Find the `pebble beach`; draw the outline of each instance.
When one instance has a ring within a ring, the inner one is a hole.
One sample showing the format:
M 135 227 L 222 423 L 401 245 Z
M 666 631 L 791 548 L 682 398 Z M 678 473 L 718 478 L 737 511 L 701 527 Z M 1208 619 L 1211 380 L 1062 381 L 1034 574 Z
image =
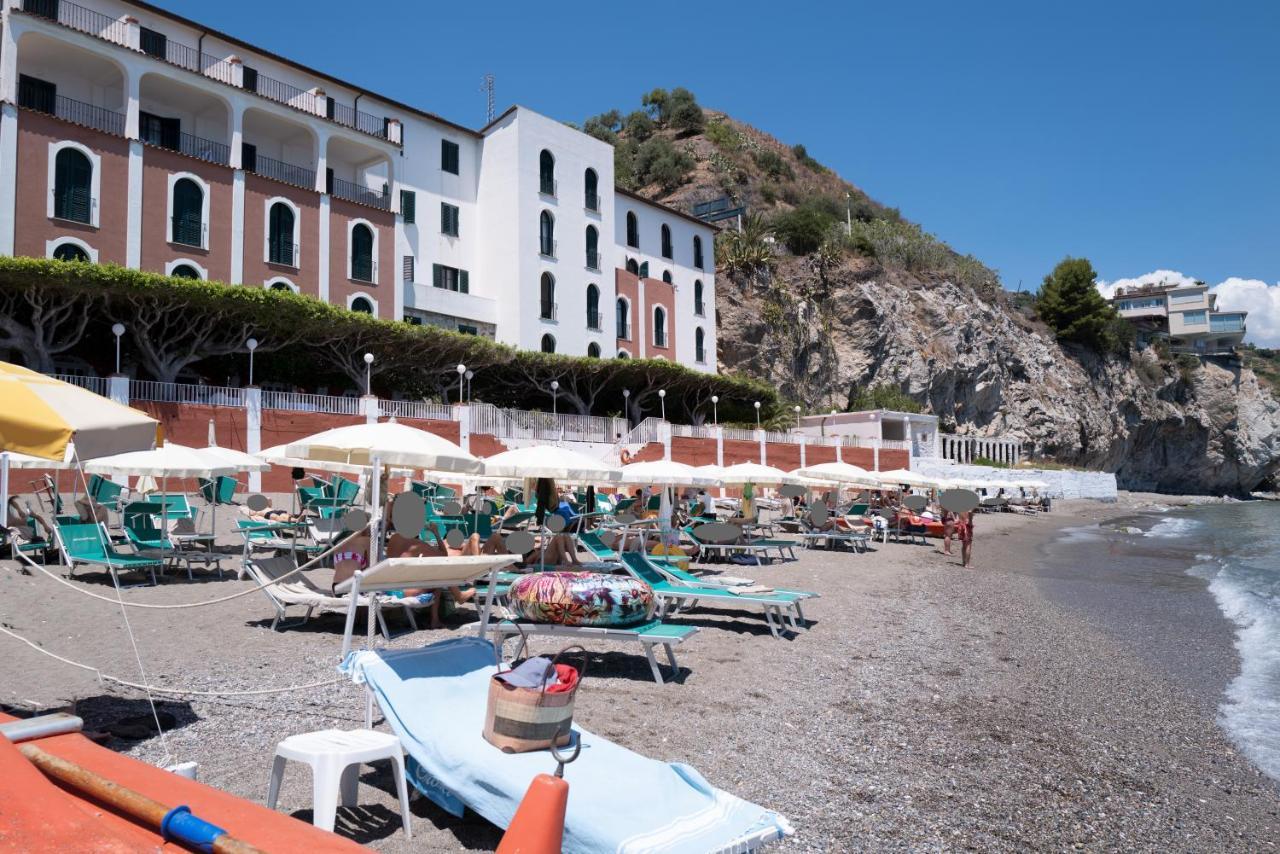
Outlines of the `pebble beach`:
M 576 707 L 575 722 L 647 756 L 689 763 L 720 788 L 783 814 L 797 830 L 774 850 L 1090 850 L 1265 851 L 1280 841 L 1280 786 L 1249 763 L 1216 723 L 1218 695 L 1237 667 L 1229 628 L 1208 594 L 1189 585 L 1183 619 L 1202 622 L 1135 643 L 1036 574 L 1043 548 L 1063 528 L 1105 521 L 1142 509 L 1129 498 L 1116 505 L 1059 501 L 1051 514 L 979 516 L 971 570 L 931 545 L 877 544 L 869 554 L 798 550 L 799 561 L 731 569 L 762 583 L 817 591 L 823 597 L 807 605 L 808 629 L 776 641 L 758 616 L 704 609 L 673 619 L 702 629 L 678 651 L 681 672 L 673 683 L 657 685 L 636 647 L 596 644 Z M 260 802 L 265 798 L 272 751 L 280 739 L 306 730 L 363 725 L 363 692 L 336 676 L 343 618 L 334 614 L 285 632 L 271 632 L 268 600 L 257 591 L 224 604 L 183 610 L 129 611 L 147 682 L 197 691 L 238 691 L 326 683 L 278 695 L 168 697 L 159 706 L 173 724 L 162 739 L 147 729 L 145 698 L 0 636 L 0 705 L 22 711 L 72 709 L 111 747 L 157 764 L 195 761 L 201 781 Z M 118 607 L 7 563 L 0 570 L 0 625 L 54 653 L 123 679 L 142 682 Z M 358 808 L 340 808 L 337 830 L 382 852 L 492 850 L 500 833 L 475 815 L 456 820 L 420 797 L 413 802 L 413 841 L 403 837 L 389 772 L 365 769 Z M 204 601 L 251 588 L 232 573 L 124 591 L 133 601 L 160 604 Z M 306 768 L 290 765 L 279 808 L 309 821 L 312 785 Z M 442 630 L 400 634 L 389 645 L 407 648 L 475 630 L 475 610 L 464 605 Z M 109 597 L 115 594 L 106 577 L 78 571 L 74 586 Z M 1158 667 L 1149 650 L 1178 659 L 1181 644 L 1196 668 Z M 555 651 L 546 639 L 532 643 L 535 652 Z

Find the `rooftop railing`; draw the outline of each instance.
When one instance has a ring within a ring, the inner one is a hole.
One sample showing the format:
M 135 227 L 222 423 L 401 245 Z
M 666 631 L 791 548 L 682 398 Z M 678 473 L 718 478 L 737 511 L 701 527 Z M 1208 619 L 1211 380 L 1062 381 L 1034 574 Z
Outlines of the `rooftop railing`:
M 23 0 L 23 11 L 51 20 L 74 30 L 98 37 L 122 46 L 129 46 L 128 27 L 124 20 L 115 18 L 64 0 Z

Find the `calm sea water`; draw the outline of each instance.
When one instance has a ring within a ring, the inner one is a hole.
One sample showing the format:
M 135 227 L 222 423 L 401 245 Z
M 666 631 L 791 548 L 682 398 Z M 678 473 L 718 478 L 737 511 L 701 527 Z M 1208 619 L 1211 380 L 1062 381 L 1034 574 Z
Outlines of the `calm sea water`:
M 1251 761 L 1272 778 L 1280 780 L 1280 502 L 1250 502 L 1180 509 L 1117 520 L 1106 525 L 1068 529 L 1048 548 L 1038 569 L 1049 592 L 1077 605 L 1191 689 L 1209 692 L 1218 705 L 1220 725 Z M 1222 623 L 1206 609 L 1202 591 L 1204 583 L 1232 629 L 1238 662 L 1224 661 Z M 1204 674 L 1231 673 L 1233 678 L 1215 683 Z

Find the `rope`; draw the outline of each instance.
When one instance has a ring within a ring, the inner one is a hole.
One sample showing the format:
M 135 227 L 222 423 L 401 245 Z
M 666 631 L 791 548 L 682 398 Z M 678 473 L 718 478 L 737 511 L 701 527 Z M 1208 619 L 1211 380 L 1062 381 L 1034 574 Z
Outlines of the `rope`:
M 222 697 L 239 696 L 251 696 L 286 693 L 331 685 L 347 681 L 342 677 L 280 688 L 262 689 L 242 691 L 207 691 L 179 688 L 169 688 L 132 682 L 103 673 L 95 667 L 63 657 L 0 625 L 0 632 L 25 644 L 34 650 L 67 665 L 92 673 L 100 680 L 139 690 L 170 695 Z

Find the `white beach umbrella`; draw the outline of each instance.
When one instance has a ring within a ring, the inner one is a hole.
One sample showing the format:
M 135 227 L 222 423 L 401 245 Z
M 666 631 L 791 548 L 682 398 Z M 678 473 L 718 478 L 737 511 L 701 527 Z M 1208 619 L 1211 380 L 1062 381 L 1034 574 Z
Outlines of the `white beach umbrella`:
M 801 477 L 771 466 L 750 462 L 744 462 L 725 467 L 722 471 L 720 477 L 721 482 L 726 485 L 743 485 L 750 484 L 758 486 L 777 486 L 785 484 L 796 484 L 801 482 Z
M 207 454 L 201 450 L 169 442 L 150 450 L 129 452 L 100 458 L 87 462 L 84 468 L 86 472 L 107 475 L 176 477 L 180 478 L 197 477 L 210 477 L 234 473 L 236 468 L 220 459 Z
M 921 474 L 904 469 L 886 471 L 873 473 L 877 480 L 883 485 L 909 486 L 915 488 L 937 488 L 939 481 L 935 478 L 931 478 Z
M 805 477 L 863 486 L 875 486 L 880 483 L 876 475 L 855 465 L 838 461 L 834 461 L 803 467 L 796 470 L 792 473 Z
M 37 469 L 60 470 L 67 470 L 75 468 L 74 455 L 74 446 L 69 444 L 66 454 L 62 460 L 52 460 L 16 452 L 8 452 L 9 468 L 14 469 L 21 469 L 30 470 Z
M 233 467 L 238 471 L 253 472 L 262 472 L 271 469 L 271 464 L 254 455 L 228 448 L 211 445 L 200 450 L 207 455 L 220 460 Z
M 285 447 L 285 454 L 309 464 L 324 462 L 332 462 L 369 467 L 376 458 L 381 464 L 447 473 L 478 474 L 483 471 L 483 463 L 456 444 L 440 436 L 399 423 L 384 422 L 371 424 L 359 424 L 336 428 L 288 443 Z
M 484 474 L 491 477 L 524 478 L 547 478 L 562 481 L 592 483 L 597 482 L 618 482 L 622 475 L 621 469 L 601 460 L 570 449 L 548 445 L 539 445 L 509 450 L 483 460 Z
M 652 461 L 628 464 L 622 468 L 621 484 L 650 484 L 666 486 L 692 486 L 696 487 L 715 486 L 719 484 L 719 478 L 709 476 L 686 464 L 668 460 Z

